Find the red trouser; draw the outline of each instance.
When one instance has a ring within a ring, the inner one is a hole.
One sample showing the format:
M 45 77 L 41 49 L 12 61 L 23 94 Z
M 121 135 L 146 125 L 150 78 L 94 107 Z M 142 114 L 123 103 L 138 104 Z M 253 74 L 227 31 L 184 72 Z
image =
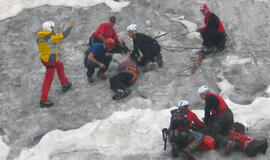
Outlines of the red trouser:
M 41 101 L 45 101 L 48 100 L 48 95 L 50 88 L 52 82 L 54 78 L 54 72 L 56 68 L 57 72 L 60 81 L 62 85 L 66 84 L 68 81 L 67 77 L 65 75 L 64 71 L 64 67 L 63 63 L 59 61 L 55 62 L 46 62 L 42 61 L 43 64 L 46 68 L 46 72 L 44 81 L 42 86 Z
M 229 131 L 231 132 L 227 135 L 233 138 L 234 140 L 236 140 L 234 139 L 239 140 L 240 144 L 242 150 L 244 150 L 249 143 L 253 140 L 257 140 L 255 138 L 251 138 L 246 135 L 238 133 L 239 132 L 233 131 Z

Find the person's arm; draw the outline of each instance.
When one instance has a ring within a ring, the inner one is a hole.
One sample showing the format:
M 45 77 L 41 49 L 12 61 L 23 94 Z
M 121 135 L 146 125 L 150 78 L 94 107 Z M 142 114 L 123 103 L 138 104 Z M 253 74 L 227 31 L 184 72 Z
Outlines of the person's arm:
M 141 35 L 137 34 L 135 39 L 133 40 L 134 46 L 134 50 L 133 48 L 132 54 L 139 56 L 140 56 L 139 51 L 140 48 L 144 39 L 144 35 Z
M 107 23 L 104 23 L 100 25 L 97 30 L 98 34 L 98 38 L 104 42 L 105 38 L 104 34 L 105 36 L 106 24 Z
M 198 118 L 196 114 L 192 112 L 188 112 L 187 118 L 189 122 L 190 121 L 194 122 L 197 126 L 202 127 L 204 126 L 204 123 Z
M 63 33 L 57 34 L 51 36 L 51 43 L 57 43 L 61 41 L 67 37 L 70 33 L 72 29 L 75 25 L 75 22 L 73 22 L 69 25 L 71 26 L 67 28 Z
M 91 52 L 88 56 L 87 58 L 89 62 L 90 61 L 91 61 L 98 65 L 100 68 L 104 68 L 106 66 L 104 64 L 96 60 L 93 53 Z
M 208 25 L 209 19 L 209 17 L 210 16 L 206 15 L 205 19 L 204 22 L 205 20 L 205 25 L 197 30 L 199 32 L 200 32 L 206 29 Z M 208 16 L 208 17 L 207 18 L 207 16 Z
M 213 95 L 208 95 L 207 97 L 206 95 L 205 102 L 205 115 L 204 120 L 206 125 L 207 124 L 210 117 L 210 112 L 212 108 L 213 106 L 213 108 L 217 108 L 219 105 L 219 101 L 217 97 Z
M 217 16 L 215 14 L 211 13 L 209 16 L 209 19 L 208 24 L 206 28 L 206 30 L 217 31 L 219 27 L 219 20 Z

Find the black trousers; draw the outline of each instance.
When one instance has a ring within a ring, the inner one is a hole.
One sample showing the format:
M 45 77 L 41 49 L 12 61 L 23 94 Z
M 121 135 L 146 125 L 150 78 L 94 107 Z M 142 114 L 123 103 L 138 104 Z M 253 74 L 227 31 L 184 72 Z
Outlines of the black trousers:
M 85 66 L 87 69 L 87 75 L 88 77 L 92 77 L 93 73 L 94 74 L 96 66 L 97 68 L 98 66 L 98 65 L 91 61 L 88 61 L 87 58 L 88 57 L 86 57 L 84 62 Z M 109 56 L 105 56 L 99 61 L 102 62 L 105 66 L 105 68 L 101 68 L 100 71 L 104 73 L 105 72 L 106 72 L 112 59 L 112 57 L 110 54 Z
M 224 146 L 228 143 L 229 137 L 227 137 L 225 136 L 229 133 L 233 126 L 234 122 L 233 114 L 231 110 L 229 108 L 227 112 L 220 115 L 216 115 L 212 117 L 212 119 L 207 125 L 206 123 L 206 127 L 201 130 L 206 134 L 209 134 L 214 138 L 218 145 L 222 145 Z
M 125 47 L 127 46 L 122 46 L 119 42 L 118 40 L 114 41 L 116 42 L 116 44 L 115 48 L 110 52 L 115 53 L 120 53 L 124 52 L 126 48 Z M 103 41 L 99 40 L 99 39 L 92 35 L 89 39 L 89 44 L 90 48 L 94 45 L 92 44 L 99 43 L 103 43 Z
M 149 47 L 149 48 L 140 49 L 141 52 L 143 56 L 142 57 L 142 62 L 141 60 L 138 64 L 139 66 L 143 66 L 150 62 L 154 62 L 154 57 L 160 54 L 161 50 L 160 45 L 158 44 L 154 44 L 150 46 Z
M 110 81 L 110 88 L 114 91 L 118 90 L 119 89 L 125 90 L 130 84 L 130 81 L 133 77 L 134 76 L 130 73 L 125 72 L 121 72 L 117 74 L 111 78 L 110 77 L 109 83 Z
M 216 47 L 220 49 L 221 50 L 223 50 L 225 46 L 226 40 L 226 34 L 224 33 L 212 31 L 206 30 L 204 30 L 199 33 L 201 34 L 203 41 L 203 45 L 205 45 L 207 47 Z

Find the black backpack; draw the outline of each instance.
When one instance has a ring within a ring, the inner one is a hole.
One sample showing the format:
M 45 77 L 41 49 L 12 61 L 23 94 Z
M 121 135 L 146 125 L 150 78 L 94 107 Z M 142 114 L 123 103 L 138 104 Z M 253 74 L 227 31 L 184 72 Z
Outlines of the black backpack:
M 170 129 L 181 129 L 185 130 L 188 129 L 189 123 L 187 119 L 187 111 L 188 113 L 187 109 L 183 108 L 181 108 L 179 109 L 171 110 L 171 114 Z

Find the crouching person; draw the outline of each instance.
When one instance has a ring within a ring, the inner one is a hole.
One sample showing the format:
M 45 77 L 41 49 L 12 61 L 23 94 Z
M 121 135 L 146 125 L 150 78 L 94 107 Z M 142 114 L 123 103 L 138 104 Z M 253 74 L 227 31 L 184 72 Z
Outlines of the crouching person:
M 172 148 L 172 154 L 175 158 L 176 157 L 178 156 L 180 151 L 182 151 L 183 155 L 186 159 L 193 160 L 195 159 L 192 155 L 193 152 L 197 150 L 198 146 L 200 145 L 203 140 L 204 135 L 202 133 L 198 133 L 191 130 L 192 124 L 192 122 L 200 128 L 204 126 L 204 123 L 197 117 L 195 113 L 191 112 L 190 105 L 188 101 L 182 100 L 178 103 L 178 109 L 172 110 L 171 112 L 171 116 L 170 125 L 168 133 L 168 138 Z
M 87 75 L 89 84 L 94 82 L 93 75 L 96 67 L 99 67 L 99 70 L 97 76 L 102 79 L 106 79 L 108 77 L 104 74 L 107 70 L 112 59 L 112 56 L 110 52 L 112 51 L 115 46 L 115 42 L 112 38 L 108 38 L 103 42 L 105 43 L 96 43 L 90 48 L 85 52 L 85 58 L 84 62 L 85 66 L 87 69 Z
M 137 64 L 136 57 L 132 56 L 128 56 L 126 59 L 126 60 L 119 64 L 117 74 L 111 78 L 110 77 L 109 83 L 110 81 L 110 88 L 116 93 L 112 98 L 113 100 L 117 100 L 123 98 L 127 96 L 131 93 L 131 89 L 130 89 L 127 87 L 134 83 L 135 83 L 136 80 L 138 76 L 137 69 Z

